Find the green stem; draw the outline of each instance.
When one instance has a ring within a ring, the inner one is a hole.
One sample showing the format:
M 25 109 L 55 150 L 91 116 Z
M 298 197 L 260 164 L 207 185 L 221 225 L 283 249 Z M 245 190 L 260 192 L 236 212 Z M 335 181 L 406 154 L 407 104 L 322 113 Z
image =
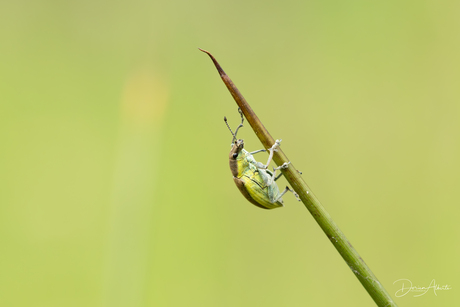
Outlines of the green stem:
M 288 168 L 282 171 L 287 180 L 298 194 L 301 200 L 330 240 L 355 275 L 378 306 L 397 306 L 373 273 L 348 240 L 312 192 L 292 163 L 290 163 Z M 257 136 L 266 149 L 271 148 L 275 141 L 264 126 L 237 88 L 220 66 L 214 57 L 207 51 L 199 49 L 208 54 L 214 63 L 222 79 Z M 278 151 L 274 153 L 273 159 L 278 166 L 290 161 L 279 147 Z

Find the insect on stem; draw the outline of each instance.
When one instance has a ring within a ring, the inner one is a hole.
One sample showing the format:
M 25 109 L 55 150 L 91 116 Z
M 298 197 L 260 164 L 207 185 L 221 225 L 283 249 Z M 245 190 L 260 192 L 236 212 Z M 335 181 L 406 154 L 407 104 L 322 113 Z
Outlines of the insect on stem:
M 325 233 L 328 238 L 334 238 L 331 242 L 343 258 L 355 275 L 377 304 L 379 306 L 396 306 L 391 297 L 354 248 L 326 210 L 312 192 L 300 174 L 291 163 L 286 169 L 281 168 L 281 170 L 292 187 L 299 195 L 301 199 L 316 221 Z M 246 118 L 248 122 L 267 151 L 275 142 L 275 140 L 269 133 L 230 78 L 226 74 L 213 56 L 208 51 L 198 48 L 201 51 L 209 55 L 213 62 L 220 76 Z M 273 154 L 273 159 L 277 165 L 282 165 L 290 161 L 280 148 Z M 260 203 L 253 202 L 255 205 L 260 206 Z M 259 168 L 260 173 L 266 170 Z

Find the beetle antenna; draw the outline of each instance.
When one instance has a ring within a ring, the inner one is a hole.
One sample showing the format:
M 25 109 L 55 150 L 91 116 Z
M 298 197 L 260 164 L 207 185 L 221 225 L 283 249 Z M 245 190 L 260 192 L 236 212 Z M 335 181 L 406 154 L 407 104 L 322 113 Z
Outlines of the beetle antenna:
M 233 132 L 229 125 L 227 121 L 227 119 L 224 115 L 224 120 L 228 128 L 233 136 L 233 138 L 232 143 L 236 141 L 237 139 L 236 135 L 237 135 L 238 130 L 243 126 L 244 119 L 243 114 L 240 108 L 238 108 L 238 112 L 240 113 L 241 117 L 241 122 L 237 128 L 236 129 L 234 134 Z
M 238 112 L 239 112 L 241 117 L 241 121 L 240 125 L 236 128 L 235 133 L 235 140 L 236 138 L 237 133 L 239 129 L 239 128 L 243 127 L 244 118 L 243 115 L 241 108 L 238 108 Z
M 227 119 L 224 115 L 224 120 L 233 137 L 232 142 L 232 143 L 235 142 L 236 138 L 236 134 L 234 134 L 227 121 Z M 239 129 L 240 126 L 239 125 L 237 129 Z

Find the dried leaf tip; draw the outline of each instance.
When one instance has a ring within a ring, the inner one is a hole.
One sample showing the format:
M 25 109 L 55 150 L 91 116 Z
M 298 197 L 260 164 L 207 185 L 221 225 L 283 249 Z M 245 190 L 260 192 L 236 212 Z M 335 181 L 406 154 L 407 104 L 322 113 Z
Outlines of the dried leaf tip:
M 220 65 L 210 52 L 207 51 L 203 49 L 199 48 L 197 48 L 201 51 L 209 55 L 209 56 L 212 60 L 219 73 L 221 77 L 226 76 L 226 74 L 223 70 Z
M 209 52 L 203 49 L 199 48 L 198 47 L 199 50 L 208 54 L 211 54 Z

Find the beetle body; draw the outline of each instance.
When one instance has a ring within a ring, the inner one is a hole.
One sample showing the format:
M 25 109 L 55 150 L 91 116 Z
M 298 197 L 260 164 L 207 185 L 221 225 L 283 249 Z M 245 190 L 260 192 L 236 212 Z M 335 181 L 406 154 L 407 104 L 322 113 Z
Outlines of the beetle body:
M 277 170 L 287 168 L 290 162 L 283 163 L 283 165 L 273 169 L 273 173 L 267 169 L 273 157 L 274 153 L 280 145 L 281 140 L 276 140 L 272 147 L 268 151 L 270 152 L 268 160 L 265 165 L 255 160 L 253 154 L 267 150 L 264 149 L 248 153 L 244 148 L 244 141 L 236 137 L 238 131 L 243 125 L 244 118 L 240 108 L 241 122 L 234 133 L 228 124 L 225 116 L 224 120 L 233 137 L 232 142 L 232 148 L 229 154 L 229 163 L 235 184 L 246 199 L 258 207 L 265 209 L 271 209 L 283 207 L 283 201 L 281 197 L 288 191 L 292 192 L 298 200 L 300 200 L 295 192 L 288 187 L 281 193 L 275 181 L 281 176 L 275 176 Z
M 264 165 L 254 159 L 253 155 L 244 149 L 244 141 L 240 139 L 235 141 L 229 155 L 229 163 L 235 184 L 246 199 L 258 207 L 265 209 L 271 209 L 283 207 L 283 201 L 278 187 L 274 180 L 274 173 L 264 168 Z

